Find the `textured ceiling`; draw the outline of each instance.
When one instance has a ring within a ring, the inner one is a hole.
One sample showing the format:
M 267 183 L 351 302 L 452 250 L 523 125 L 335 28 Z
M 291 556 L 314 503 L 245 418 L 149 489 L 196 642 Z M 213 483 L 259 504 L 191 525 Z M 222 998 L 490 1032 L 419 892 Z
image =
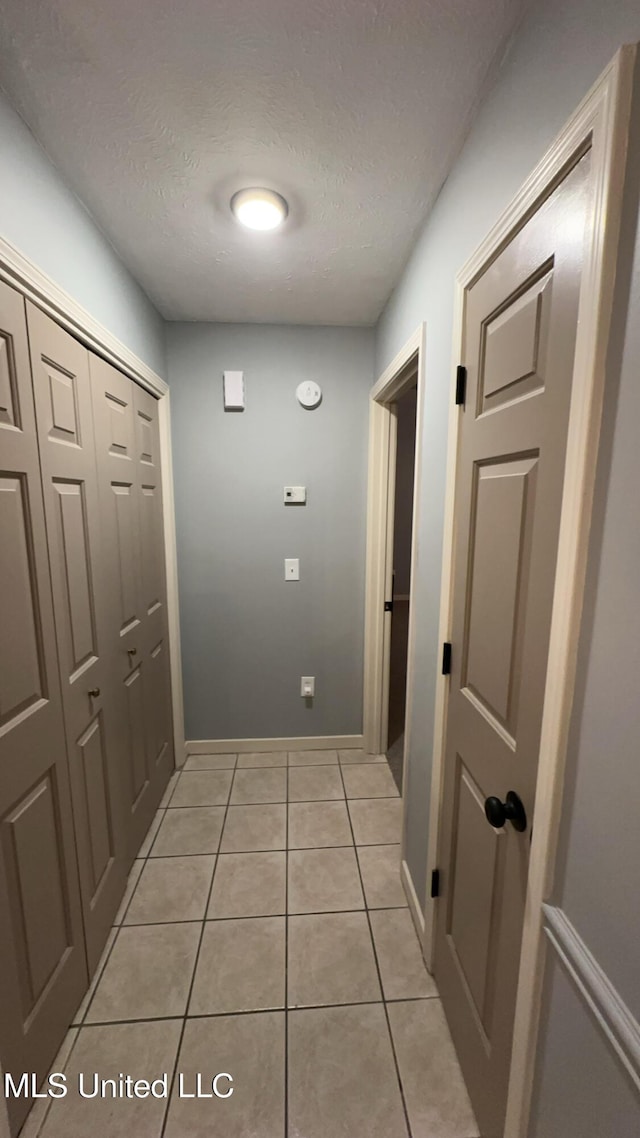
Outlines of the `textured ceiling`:
M 0 0 L 0 84 L 164 316 L 173 319 L 340 324 L 374 323 L 401 272 L 417 230 L 444 179 L 462 141 L 491 63 L 513 28 L 524 0 Z M 290 201 L 290 217 L 280 233 L 252 235 L 240 230 L 228 211 L 230 195 L 240 187 L 259 184 L 277 189 Z

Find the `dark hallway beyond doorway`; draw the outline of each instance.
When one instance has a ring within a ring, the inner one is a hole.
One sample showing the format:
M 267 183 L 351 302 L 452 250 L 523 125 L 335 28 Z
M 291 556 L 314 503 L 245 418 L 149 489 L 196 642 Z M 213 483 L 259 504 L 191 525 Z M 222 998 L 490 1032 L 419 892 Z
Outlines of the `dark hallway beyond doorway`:
M 387 759 L 400 795 L 402 786 L 407 676 L 407 663 L 411 577 L 412 538 L 417 400 L 417 387 L 412 387 L 396 402 L 397 430 L 393 549 L 394 593 L 391 632 L 389 690 Z
M 409 617 L 409 600 L 402 598 L 394 600 L 394 606 L 391 639 L 391 653 L 389 703 L 389 721 L 387 759 L 400 795 L 402 792 L 402 784 L 406 695 L 406 672 Z

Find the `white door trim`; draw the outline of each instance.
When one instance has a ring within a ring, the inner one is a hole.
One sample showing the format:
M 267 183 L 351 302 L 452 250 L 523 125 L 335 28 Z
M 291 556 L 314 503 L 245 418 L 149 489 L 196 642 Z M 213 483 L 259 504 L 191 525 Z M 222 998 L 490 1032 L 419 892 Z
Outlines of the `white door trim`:
M 379 378 L 371 391 L 369 441 L 366 566 L 363 735 L 365 752 L 380 753 L 387 749 L 390 643 L 390 618 L 384 611 L 384 603 L 391 595 L 397 423 L 393 403 L 417 381 L 415 460 L 412 532 L 411 582 L 416 580 L 418 557 L 418 520 L 420 511 L 422 434 L 424 397 L 426 325 L 422 323 Z M 405 720 L 404 775 L 406 771 L 413 691 L 413 676 L 415 649 L 415 605 L 410 604 L 407 673 L 407 703 Z
M 26 256 L 0 236 L 0 278 L 23 294 L 85 345 L 159 399 L 160 454 L 163 495 L 163 510 L 167 588 L 167 606 L 174 731 L 175 760 L 177 765 L 183 764 L 185 754 L 182 676 L 181 667 L 179 609 L 178 604 L 176 540 L 172 466 L 169 389 L 167 383 Z
M 164 395 L 168 389 L 168 384 L 74 299 L 71 295 L 61 288 L 34 263 L 0 235 L 0 277 L 27 297 L 79 340 L 157 397 Z
M 159 399 L 159 424 L 163 502 L 163 517 L 169 647 L 175 765 L 180 768 L 184 763 L 186 755 L 179 602 L 173 466 L 172 453 L 170 392 L 169 387 Z
M 617 255 L 631 97 L 636 50 L 635 45 L 619 51 L 482 244 L 457 275 L 453 343 L 453 368 L 465 358 L 463 330 L 465 291 L 487 263 L 494 258 L 541 198 L 545 197 L 580 155 L 590 149 L 594 192 L 590 245 L 586 250 L 581 290 L 558 551 L 531 853 L 504 1138 L 524 1138 L 528 1122 L 540 1010 L 545 948 L 542 907 L 552 889 L 563 788 L 566 742 L 570 718 L 580 624 Z M 439 643 L 450 640 L 455 512 L 454 495 L 460 414 L 451 395 L 449 425 Z M 427 869 L 427 879 L 437 864 L 448 690 L 448 678 L 437 677 Z M 425 957 L 432 964 L 435 903 L 428 897 L 425 902 Z

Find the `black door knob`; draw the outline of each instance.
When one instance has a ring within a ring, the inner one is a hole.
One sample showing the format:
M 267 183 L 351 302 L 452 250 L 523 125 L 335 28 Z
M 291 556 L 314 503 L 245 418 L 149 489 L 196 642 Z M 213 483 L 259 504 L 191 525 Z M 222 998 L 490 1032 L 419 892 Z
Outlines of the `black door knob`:
M 488 797 L 485 801 L 485 815 L 490 824 L 495 828 L 502 828 L 508 820 L 518 832 L 524 832 L 527 827 L 526 813 L 522 802 L 517 794 L 513 791 L 508 791 L 504 804 L 498 797 Z

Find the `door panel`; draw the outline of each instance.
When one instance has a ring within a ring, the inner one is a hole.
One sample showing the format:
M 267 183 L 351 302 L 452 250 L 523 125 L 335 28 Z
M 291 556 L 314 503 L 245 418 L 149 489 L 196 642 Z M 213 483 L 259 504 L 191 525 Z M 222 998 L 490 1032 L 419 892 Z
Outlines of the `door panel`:
M 104 880 L 112 859 L 114 844 L 112 814 L 109 805 L 108 783 L 109 783 L 107 750 L 105 744 L 102 714 L 99 713 L 78 741 L 79 763 L 82 772 L 84 793 L 87 806 L 88 828 L 90 843 L 90 866 L 93 896 L 97 893 Z
M 3 538 L 0 548 L 0 563 L 3 582 L 12 581 L 13 588 L 0 593 L 0 617 L 6 643 L 12 650 L 0 653 L 0 728 L 40 707 L 47 696 L 45 663 L 43 657 L 43 646 L 38 635 L 39 611 L 37 576 L 32 545 L 29 519 L 28 478 L 25 473 L 0 475 L 0 525 Z
M 140 545 L 142 604 L 144 627 L 142 640 L 144 657 L 146 702 L 145 706 L 147 763 L 150 777 L 160 786 L 165 786 L 174 765 L 173 751 L 169 661 L 167 649 L 168 637 L 159 433 L 157 400 L 135 384 L 134 398 L 138 476 L 138 505 L 141 541 Z
M 456 807 L 453 828 L 452 902 L 447 930 L 459 969 L 468 986 L 470 998 L 480 1024 L 486 1024 L 490 1010 L 488 1006 L 491 951 L 495 947 L 492 924 L 492 913 L 500 908 L 504 836 L 487 825 L 484 813 L 484 798 L 479 788 L 458 756 L 457 770 Z
M 46 985 L 63 963 L 69 943 L 70 933 L 66 913 L 66 892 L 59 854 L 61 835 L 55 808 L 55 774 L 49 771 L 37 785 L 29 791 L 5 818 L 5 848 L 10 885 L 9 896 L 14 929 L 20 929 L 21 935 L 16 947 L 19 971 L 23 979 L 22 992 L 23 1013 L 26 1018 L 42 994 Z
M 134 383 L 97 356 L 90 355 L 94 425 L 101 511 L 105 540 L 105 569 L 110 657 L 119 710 L 120 741 L 124 758 L 123 802 L 128 863 L 133 860 L 149 826 L 157 804 L 148 774 L 145 738 L 145 706 L 142 638 L 144 610 L 140 577 L 140 532 L 138 508 L 137 463 L 135 438 Z
M 542 276 L 515 298 L 510 297 L 498 314 L 483 324 L 478 387 L 478 413 L 481 414 L 534 393 L 545 385 L 538 365 L 544 355 L 551 297 L 552 271 L 542 271 Z
M 88 960 L 91 972 L 99 960 L 126 884 L 126 863 L 121 781 L 123 760 L 118 743 L 117 707 L 109 672 L 104 574 L 104 552 L 97 479 L 88 358 L 86 349 L 30 302 L 27 309 L 38 432 L 44 489 L 65 722 L 70 766 Z
M 522 616 L 526 603 L 531 531 L 535 505 L 535 477 L 538 457 L 513 457 L 497 463 L 477 464 L 473 470 L 472 519 L 469 547 L 469 566 L 467 582 L 468 608 L 463 644 L 462 685 L 482 704 L 485 714 L 501 725 L 515 742 L 522 643 Z M 501 535 L 500 543 L 495 541 L 496 533 Z
M 3 327 L 0 331 L 0 425 L 18 428 L 19 430 L 21 425 L 18 396 L 16 370 L 17 364 L 15 347 L 12 334 L 9 329 Z M 6 304 L 4 297 L 2 302 Z
M 96 658 L 98 653 L 95 611 L 92 593 L 91 554 L 87 524 L 87 508 L 83 482 L 65 481 L 53 478 L 52 487 L 57 498 L 57 526 L 63 558 L 62 572 L 68 606 L 70 663 L 73 679 L 82 667 Z
M 468 288 L 465 299 L 464 352 L 467 363 L 467 402 L 462 412 L 455 494 L 455 533 L 453 574 L 452 665 L 447 719 L 441 840 L 441 892 L 436 921 L 435 974 L 483 1137 L 501 1138 L 505 1114 L 549 640 L 586 219 L 589 215 L 590 161 L 587 154 Z M 484 817 L 485 798 L 493 795 L 504 802 L 508 791 L 515 791 L 524 804 L 529 825 L 523 834 L 510 824 L 495 830 Z
M 124 682 L 127 704 L 130 745 L 129 754 L 129 770 L 130 776 L 129 797 L 130 809 L 137 810 L 142 794 L 150 789 L 147 768 L 147 751 L 145 735 L 146 723 L 145 700 L 141 667 L 137 666 L 126 678 Z
M 169 761 L 172 755 L 172 730 L 170 676 L 166 639 L 162 638 L 150 651 L 147 662 L 149 681 L 149 700 L 146 717 L 147 729 L 147 749 L 154 769 L 170 772 L 173 763 Z M 164 782 L 164 772 L 160 776 Z
M 157 529 L 161 516 L 161 505 L 158 511 L 156 487 L 142 482 L 139 493 L 139 500 L 143 610 L 147 616 L 151 616 L 162 603 L 163 595 L 162 563 L 157 561 L 158 539 Z
M 141 624 L 141 609 L 139 604 L 138 559 L 137 545 L 138 541 L 136 488 L 134 483 L 121 483 L 111 481 L 109 487 L 112 496 L 111 511 L 115 519 L 117 591 L 118 606 L 117 617 L 117 627 L 121 637 Z
M 95 432 L 99 475 L 99 488 L 106 541 L 106 569 L 109 612 L 109 637 L 113 649 L 114 677 L 119 693 L 125 766 L 124 796 L 129 860 L 134 859 L 157 807 L 173 767 L 173 756 L 164 725 L 166 714 L 162 696 L 166 667 L 159 668 L 153 652 L 166 638 L 166 592 L 163 569 L 162 514 L 156 400 L 100 358 L 91 356 Z M 156 738 L 159 730 L 163 743 Z
M 59 676 L 25 312 L 24 298 L 8 286 L 0 282 L 0 609 L 2 640 L 0 659 L 0 945 L 0 1057 L 3 1070 L 19 1077 L 26 1070 L 43 1078 L 88 984 Z M 12 1128 L 17 1130 L 31 1104 L 27 1098 L 7 1102 Z

